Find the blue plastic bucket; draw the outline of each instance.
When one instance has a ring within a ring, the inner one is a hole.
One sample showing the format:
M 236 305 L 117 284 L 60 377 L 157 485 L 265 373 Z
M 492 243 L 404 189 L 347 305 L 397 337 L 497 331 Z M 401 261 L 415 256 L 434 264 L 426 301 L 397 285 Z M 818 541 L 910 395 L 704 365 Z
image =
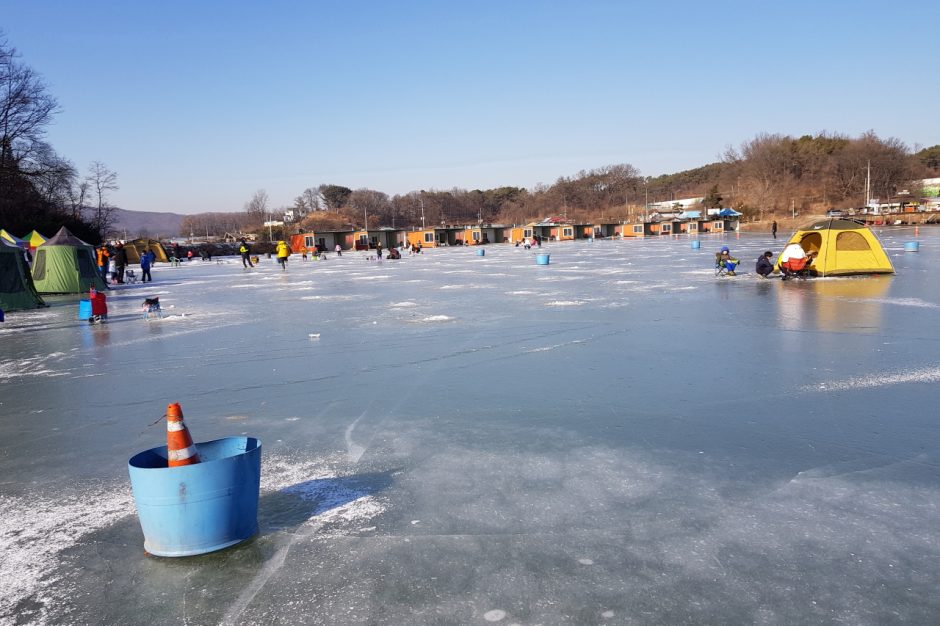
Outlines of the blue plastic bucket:
M 79 299 L 78 316 L 78 320 L 87 320 L 93 317 L 91 299 Z
M 541 253 L 536 255 L 536 265 L 549 265 L 550 258 L 550 254 L 545 253 Z
M 168 557 L 198 555 L 232 546 L 253 536 L 258 530 L 257 514 L 260 489 L 261 457 L 261 441 L 251 437 L 230 437 L 196 444 L 201 463 L 173 468 L 167 466 L 166 446 L 150 449 L 133 456 L 127 464 L 139 519 L 144 536 L 144 548 L 150 554 Z
M 700 249 L 702 243 L 698 240 L 693 240 L 691 243 L 691 249 L 696 250 Z
M 919 242 L 915 241 L 905 242 L 904 247 L 905 251 L 919 251 Z
M 480 248 L 482 249 L 477 249 L 476 254 L 478 256 L 485 256 L 485 249 Z

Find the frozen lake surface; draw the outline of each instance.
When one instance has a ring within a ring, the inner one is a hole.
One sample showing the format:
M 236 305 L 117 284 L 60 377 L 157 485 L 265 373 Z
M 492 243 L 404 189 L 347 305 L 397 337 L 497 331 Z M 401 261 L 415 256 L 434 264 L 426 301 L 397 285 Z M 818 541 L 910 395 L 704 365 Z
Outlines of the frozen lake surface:
M 356 253 L 305 264 L 294 256 L 286 273 L 268 259 L 249 272 L 235 259 L 154 269 L 155 282 L 109 292 L 110 322 L 96 327 L 77 321 L 75 298 L 51 298 L 52 308 L 8 315 L 0 334 L 0 623 L 153 624 L 333 624 L 940 623 L 940 419 L 937 411 L 940 229 L 923 228 L 919 253 L 903 252 L 913 229 L 879 231 L 897 276 L 789 281 L 714 277 L 712 253 L 727 243 L 749 273 L 758 254 L 784 246 L 765 235 L 703 237 L 700 251 L 684 239 L 550 243 L 551 265 L 536 266 L 533 252 L 509 246 L 440 249 L 397 261 L 369 262 Z M 165 443 L 164 408 L 179 400 L 196 441 L 246 433 L 264 442 L 259 535 L 243 545 L 201 557 L 166 559 L 145 556 L 125 465 L 133 453 Z M 158 294 L 167 317 L 142 320 L 139 304 Z

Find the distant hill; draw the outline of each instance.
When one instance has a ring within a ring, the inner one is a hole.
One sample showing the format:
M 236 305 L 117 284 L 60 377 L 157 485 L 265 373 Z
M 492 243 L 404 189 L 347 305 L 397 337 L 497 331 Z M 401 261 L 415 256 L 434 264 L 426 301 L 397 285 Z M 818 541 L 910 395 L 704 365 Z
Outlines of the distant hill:
M 154 238 L 170 238 L 179 236 L 181 224 L 185 216 L 180 214 L 157 212 L 134 211 L 117 208 L 113 211 L 115 219 L 112 229 L 115 233 L 119 234 L 121 238 L 132 239 L 142 236 Z M 126 230 L 126 237 L 123 236 Z

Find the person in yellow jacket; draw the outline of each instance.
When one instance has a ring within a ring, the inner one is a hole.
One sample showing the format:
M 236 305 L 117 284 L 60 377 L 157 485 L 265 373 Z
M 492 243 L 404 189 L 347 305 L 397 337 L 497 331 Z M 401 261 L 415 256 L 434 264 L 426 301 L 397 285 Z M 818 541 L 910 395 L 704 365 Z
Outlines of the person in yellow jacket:
M 288 258 L 290 255 L 290 247 L 282 240 L 277 243 L 276 249 L 277 261 L 282 266 L 282 270 L 286 270 Z

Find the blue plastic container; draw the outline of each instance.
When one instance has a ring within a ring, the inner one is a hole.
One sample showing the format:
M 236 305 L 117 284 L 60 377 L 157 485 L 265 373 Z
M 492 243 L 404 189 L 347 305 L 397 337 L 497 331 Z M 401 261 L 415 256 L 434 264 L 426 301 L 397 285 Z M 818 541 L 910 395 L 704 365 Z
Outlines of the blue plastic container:
M 92 308 L 92 304 L 90 299 L 79 299 L 78 316 L 78 320 L 87 320 L 93 317 Z
M 190 556 L 216 551 L 236 544 L 253 536 L 258 530 L 257 514 L 260 491 L 261 441 L 251 437 L 230 437 L 196 444 L 201 463 L 173 468 L 167 466 L 167 446 L 150 449 L 133 456 L 127 464 L 139 519 L 144 535 L 144 548 L 150 554 L 168 557 Z
M 478 256 L 485 256 L 485 249 L 481 248 L 479 249 L 477 249 L 476 254 Z
M 904 247 L 905 251 L 919 251 L 919 242 L 915 241 L 905 242 Z
M 550 259 L 550 254 L 545 253 L 541 253 L 536 255 L 536 265 L 549 265 Z
M 696 250 L 700 249 L 702 243 L 698 240 L 693 240 L 691 243 L 691 249 Z

